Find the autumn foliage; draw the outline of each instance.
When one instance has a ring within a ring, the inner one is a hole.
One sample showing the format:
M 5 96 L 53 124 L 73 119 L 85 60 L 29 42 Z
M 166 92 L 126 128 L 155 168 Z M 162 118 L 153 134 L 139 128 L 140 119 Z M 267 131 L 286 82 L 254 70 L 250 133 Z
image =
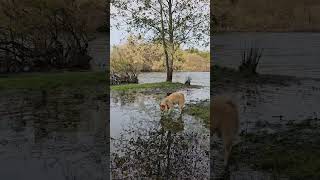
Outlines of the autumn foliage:
M 120 45 L 114 46 L 111 51 L 111 72 L 118 74 L 124 74 L 128 73 L 137 75 L 141 72 L 165 72 L 165 59 L 162 45 L 157 43 L 151 42 L 147 42 L 142 39 L 139 39 L 131 35 L 126 42 Z M 210 65 L 210 57 L 209 52 L 205 51 L 201 51 L 196 49 L 190 49 L 184 50 L 180 48 L 175 54 L 173 70 L 178 71 L 209 71 Z

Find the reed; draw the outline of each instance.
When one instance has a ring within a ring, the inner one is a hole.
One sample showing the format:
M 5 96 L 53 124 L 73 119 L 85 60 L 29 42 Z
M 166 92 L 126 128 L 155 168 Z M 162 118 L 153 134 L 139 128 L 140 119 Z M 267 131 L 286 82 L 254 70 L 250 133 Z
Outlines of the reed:
M 259 48 L 256 48 L 252 47 L 248 49 L 242 51 L 242 58 L 241 63 L 239 66 L 239 71 L 244 74 L 247 75 L 254 75 L 258 74 L 257 72 L 257 68 L 259 64 L 260 60 L 262 56 L 263 49 Z

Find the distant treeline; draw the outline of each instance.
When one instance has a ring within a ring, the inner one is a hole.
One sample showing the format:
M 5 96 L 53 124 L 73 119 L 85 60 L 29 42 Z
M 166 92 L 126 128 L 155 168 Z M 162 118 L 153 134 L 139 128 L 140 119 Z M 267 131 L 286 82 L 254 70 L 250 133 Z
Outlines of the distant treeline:
M 140 39 L 130 36 L 126 42 L 120 45 L 113 46 L 111 52 L 111 73 L 118 74 L 124 74 L 129 76 L 133 75 L 134 76 L 140 72 L 156 72 L 154 71 L 166 72 L 165 59 L 162 45 L 155 42 L 147 42 L 142 39 Z M 174 71 L 209 71 L 210 67 L 210 51 L 202 51 L 195 48 L 191 48 L 186 50 L 179 48 L 175 53 L 174 61 L 173 66 Z
M 212 13 L 214 26 L 214 30 L 219 32 L 220 31 L 281 31 L 320 31 L 320 0 L 214 0 L 212 6 L 213 8 Z
M 74 0 L 70 1 L 60 0 L 8 0 L 4 1 L 0 1 L 0 73 L 5 73 L 27 71 L 46 71 L 51 69 L 80 68 L 88 69 L 90 58 L 87 53 L 88 43 L 91 33 L 95 32 L 97 28 L 103 26 L 106 16 L 105 14 L 106 10 L 105 1 L 101 0 Z

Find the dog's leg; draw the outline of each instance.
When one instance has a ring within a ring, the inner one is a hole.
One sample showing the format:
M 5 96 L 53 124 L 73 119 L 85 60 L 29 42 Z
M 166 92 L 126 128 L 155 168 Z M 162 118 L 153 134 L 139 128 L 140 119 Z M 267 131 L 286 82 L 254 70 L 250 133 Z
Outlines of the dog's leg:
M 232 146 L 232 141 L 230 137 L 226 137 L 223 139 L 224 145 L 224 166 L 227 166 L 228 165 L 229 157 L 231 152 Z
M 180 113 L 181 115 L 184 107 L 184 105 L 183 104 L 179 104 Z

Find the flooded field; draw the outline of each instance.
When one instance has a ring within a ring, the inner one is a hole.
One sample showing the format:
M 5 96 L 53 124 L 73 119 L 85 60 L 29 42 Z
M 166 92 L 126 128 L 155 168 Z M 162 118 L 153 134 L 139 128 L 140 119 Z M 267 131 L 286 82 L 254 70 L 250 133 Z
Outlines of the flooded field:
M 196 178 L 205 179 L 209 179 L 209 131 L 205 127 L 203 122 L 197 118 L 184 113 L 180 117 L 177 113 L 172 116 L 162 116 L 160 112 L 159 104 L 161 100 L 167 93 L 150 93 L 146 94 L 138 93 L 111 92 L 111 135 L 112 175 L 114 179 L 131 178 L 157 178 L 180 179 L 184 178 L 191 179 Z M 192 76 L 192 84 L 203 86 L 200 88 L 182 90 L 186 97 L 186 105 L 209 99 L 210 95 L 209 81 L 210 73 L 174 73 L 173 82 L 184 82 L 187 76 Z M 139 76 L 139 83 L 163 82 L 165 78 L 165 73 L 144 73 Z
M 50 91 L 33 91 L 27 90 L 5 91 L 1 91 L 0 102 L 0 179 L 8 179 L 22 180 L 26 179 L 69 180 L 84 180 L 91 179 L 95 180 L 108 179 L 107 158 L 107 114 L 106 110 L 107 106 L 105 99 L 97 95 L 104 91 L 103 87 L 98 87 L 89 92 L 79 92 L 76 90 Z
M 228 94 L 239 104 L 241 134 L 240 135 L 240 141 L 235 147 L 232 165 L 229 167 L 227 177 L 231 179 L 316 179 L 320 177 L 318 170 L 313 168 L 319 164 L 318 154 L 316 149 L 319 149 L 318 142 L 320 142 L 318 126 L 319 128 L 320 114 L 319 108 L 320 104 L 320 75 L 319 70 L 320 64 L 318 60 L 320 55 L 318 50 L 320 46 L 319 41 L 320 37 L 320 33 L 225 33 L 221 34 L 217 34 L 214 39 L 214 59 L 216 64 L 229 67 L 237 68 L 241 60 L 241 50 L 252 46 L 263 48 L 264 52 L 257 70 L 261 74 L 270 74 L 292 76 L 298 77 L 293 81 L 274 83 L 246 83 L 243 81 L 232 81 L 214 84 L 212 90 L 213 95 Z M 212 152 L 215 152 L 219 144 L 214 142 Z M 215 167 L 216 174 L 220 173 L 219 167 Z M 214 153 L 212 159 L 218 159 Z M 272 81 L 278 81 L 276 78 Z

